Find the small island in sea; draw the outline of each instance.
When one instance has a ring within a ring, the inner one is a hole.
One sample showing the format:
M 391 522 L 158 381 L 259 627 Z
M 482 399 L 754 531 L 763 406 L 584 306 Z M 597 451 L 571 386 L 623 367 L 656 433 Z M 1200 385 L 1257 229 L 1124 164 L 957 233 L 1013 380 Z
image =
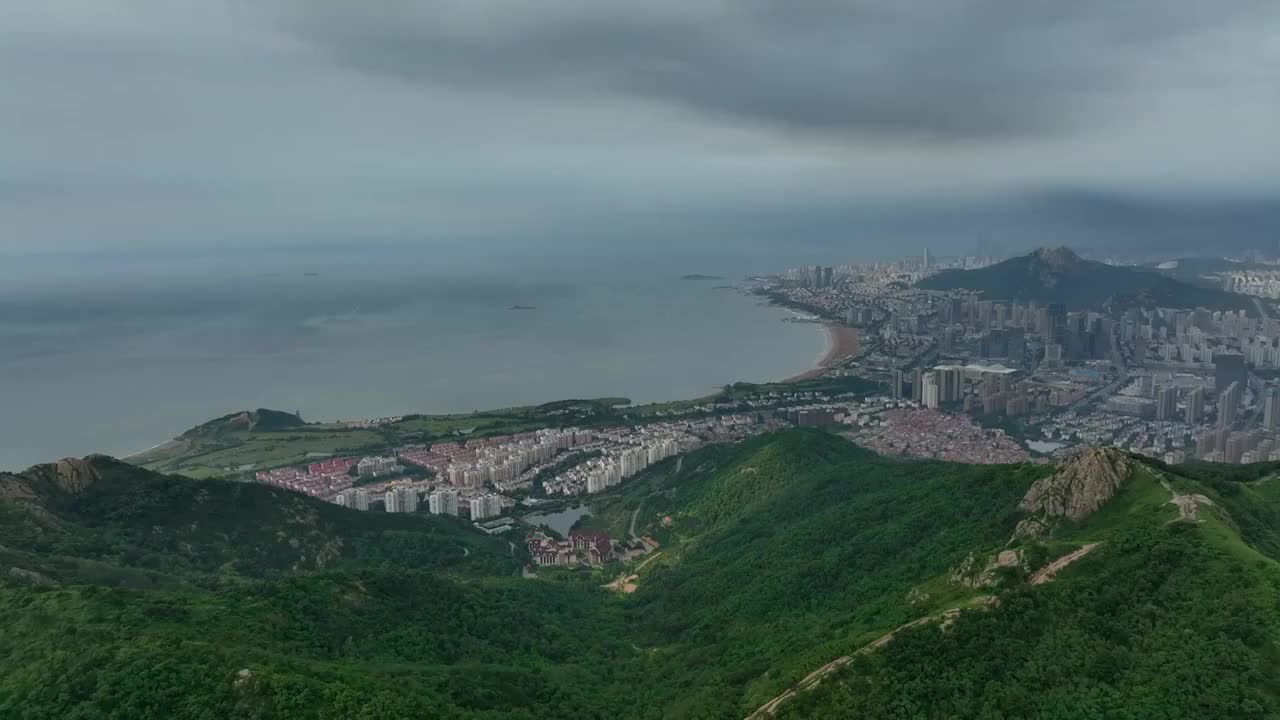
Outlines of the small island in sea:
M 701 281 L 722 280 L 722 276 L 699 274 L 693 273 L 695 274 L 686 274 L 681 277 L 682 280 Z
M 532 306 L 517 304 L 513 304 L 509 309 L 514 311 L 517 310 L 536 310 L 536 306 Z

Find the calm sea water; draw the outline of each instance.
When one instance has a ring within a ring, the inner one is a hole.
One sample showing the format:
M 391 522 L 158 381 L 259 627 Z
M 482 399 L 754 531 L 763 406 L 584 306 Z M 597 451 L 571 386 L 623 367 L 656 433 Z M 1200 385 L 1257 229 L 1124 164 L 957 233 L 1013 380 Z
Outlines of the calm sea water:
M 16 469 L 65 456 L 101 452 L 120 455 L 141 451 L 217 415 L 258 406 L 300 412 L 309 420 L 355 419 L 413 412 L 455 412 L 543 402 L 573 397 L 626 396 L 638 402 L 698 397 L 727 382 L 777 380 L 810 368 L 826 344 L 817 326 L 780 322 L 785 312 L 730 290 L 712 289 L 719 281 L 682 281 L 681 274 L 700 271 L 738 280 L 748 268 L 728 258 L 694 263 L 584 258 L 554 261 L 531 258 L 444 268 L 423 257 L 376 259 L 309 255 L 304 262 L 288 256 L 190 261 L 103 260 L 71 266 L 45 261 L 0 267 L 0 469 Z M 513 304 L 535 306 L 537 310 L 511 310 Z

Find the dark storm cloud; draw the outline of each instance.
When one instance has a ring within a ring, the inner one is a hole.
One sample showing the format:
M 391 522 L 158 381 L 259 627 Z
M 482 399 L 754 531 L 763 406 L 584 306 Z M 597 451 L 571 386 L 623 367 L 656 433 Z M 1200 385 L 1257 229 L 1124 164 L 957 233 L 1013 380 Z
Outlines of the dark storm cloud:
M 1280 3 L 1273 0 L 679 0 L 381 0 L 363 3 L 314 0 L 8 0 L 0 4 L 0 255 L 120 253 L 236 254 L 268 248 L 423 247 L 440 259 L 703 246 L 709 252 L 805 243 L 829 252 L 883 252 L 889 236 L 967 243 L 982 228 L 996 228 L 1028 245 L 1050 240 L 1036 222 L 1123 237 L 1156 237 L 1183 224 L 1210 238 L 1219 215 L 1250 219 L 1230 226 L 1262 236 L 1275 216 L 1248 203 L 1280 186 L 1275 127 L 1280 108 Z M 1044 189 L 1079 188 L 1095 200 L 1065 199 Z M 1127 211 L 1128 197 L 1159 200 Z
M 401 1 L 376 4 L 303 3 L 289 23 L 299 36 L 329 49 L 354 66 L 417 82 L 489 87 L 513 93 L 614 93 L 659 101 L 711 115 L 784 129 L 853 136 L 996 140 L 1086 127 L 1107 111 L 1107 100 L 1126 93 L 1144 70 L 1168 61 L 1180 42 L 1275 10 L 1270 0 L 965 0 L 930 2 L 919 0 L 745 0 L 741 2 L 682 2 L 616 3 L 592 1 L 535 3 L 464 0 L 413 2 Z

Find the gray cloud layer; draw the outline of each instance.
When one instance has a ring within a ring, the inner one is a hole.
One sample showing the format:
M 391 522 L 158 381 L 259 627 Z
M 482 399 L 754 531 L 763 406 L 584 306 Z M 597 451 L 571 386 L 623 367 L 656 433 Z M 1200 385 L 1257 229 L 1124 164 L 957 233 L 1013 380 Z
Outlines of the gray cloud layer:
M 292 0 L 145 3 L 138 0 L 15 0 L 0 7 L 0 156 L 0 251 L 291 245 L 391 237 L 457 253 L 529 243 L 686 242 L 689 236 L 770 242 L 766 235 L 834 244 L 894 230 L 945 236 L 959 219 L 969 226 L 1000 226 L 1037 243 L 1036 216 L 1076 234 L 1105 226 L 1107 237 L 1168 236 L 1167 228 L 1190 224 L 1203 236 L 1231 225 L 1233 237 L 1271 234 L 1280 164 L 1274 128 L 1280 109 L 1280 4 L 1261 0 L 847 0 L 652 0 L 643 4 L 574 0 L 457 0 L 332 3 Z
M 401 2 L 384 3 L 377 14 L 353 4 L 303 4 L 292 26 L 301 37 L 330 48 L 353 65 L 419 82 L 494 87 L 511 92 L 621 93 L 666 102 L 713 115 L 783 128 L 863 136 L 999 140 L 1019 135 L 1052 133 L 1088 122 L 1104 103 L 1140 88 L 1145 72 L 1173 62 L 1181 46 L 1275 13 L 1273 2 L 1242 0 L 1209 3 L 1180 0 L 1081 0 L 1077 2 L 986 0 L 952 2 L 748 0 L 734 3 L 689 1 L 623 4 L 585 1 L 519 4 L 465 2 Z M 1234 81 L 1230 55 L 1198 68 L 1200 82 Z

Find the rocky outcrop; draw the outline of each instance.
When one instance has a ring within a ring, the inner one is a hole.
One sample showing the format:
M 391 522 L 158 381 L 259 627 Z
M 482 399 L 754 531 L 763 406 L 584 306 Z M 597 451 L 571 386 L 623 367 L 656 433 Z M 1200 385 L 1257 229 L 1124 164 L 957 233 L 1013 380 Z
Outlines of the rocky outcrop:
M 35 494 L 24 478 L 9 474 L 0 474 L 0 500 L 10 500 L 27 501 L 35 499 Z
M 16 581 L 37 586 L 52 586 L 57 584 L 55 581 L 40 573 L 17 567 L 11 567 L 8 574 L 10 578 Z
M 68 458 L 59 461 L 51 466 L 54 484 L 60 489 L 70 494 L 78 494 L 100 478 L 98 471 L 88 462 L 82 459 Z
M 999 571 L 1005 568 L 1021 568 L 1023 563 L 1022 553 L 1017 550 L 1002 550 L 993 557 L 989 556 L 980 557 L 974 553 L 970 553 L 961 563 L 949 570 L 946 580 L 953 585 L 975 589 L 996 586 Z
M 1045 522 L 1037 518 L 1025 518 L 1016 525 L 1013 536 L 1010 541 L 1010 544 L 1017 540 L 1024 539 L 1034 539 L 1042 537 L 1049 534 L 1050 528 Z
M 87 460 L 68 458 L 54 463 L 33 466 L 19 475 L 0 474 L 0 499 L 19 500 L 36 500 L 50 491 L 71 494 L 78 494 L 100 478 L 100 474 Z
M 1037 481 L 1027 492 L 1019 506 L 1023 511 L 1051 518 L 1065 517 L 1073 521 L 1080 521 L 1095 512 L 1111 499 L 1129 476 L 1132 468 L 1130 459 L 1120 451 L 1108 448 L 1088 450 L 1063 461 L 1052 476 Z

